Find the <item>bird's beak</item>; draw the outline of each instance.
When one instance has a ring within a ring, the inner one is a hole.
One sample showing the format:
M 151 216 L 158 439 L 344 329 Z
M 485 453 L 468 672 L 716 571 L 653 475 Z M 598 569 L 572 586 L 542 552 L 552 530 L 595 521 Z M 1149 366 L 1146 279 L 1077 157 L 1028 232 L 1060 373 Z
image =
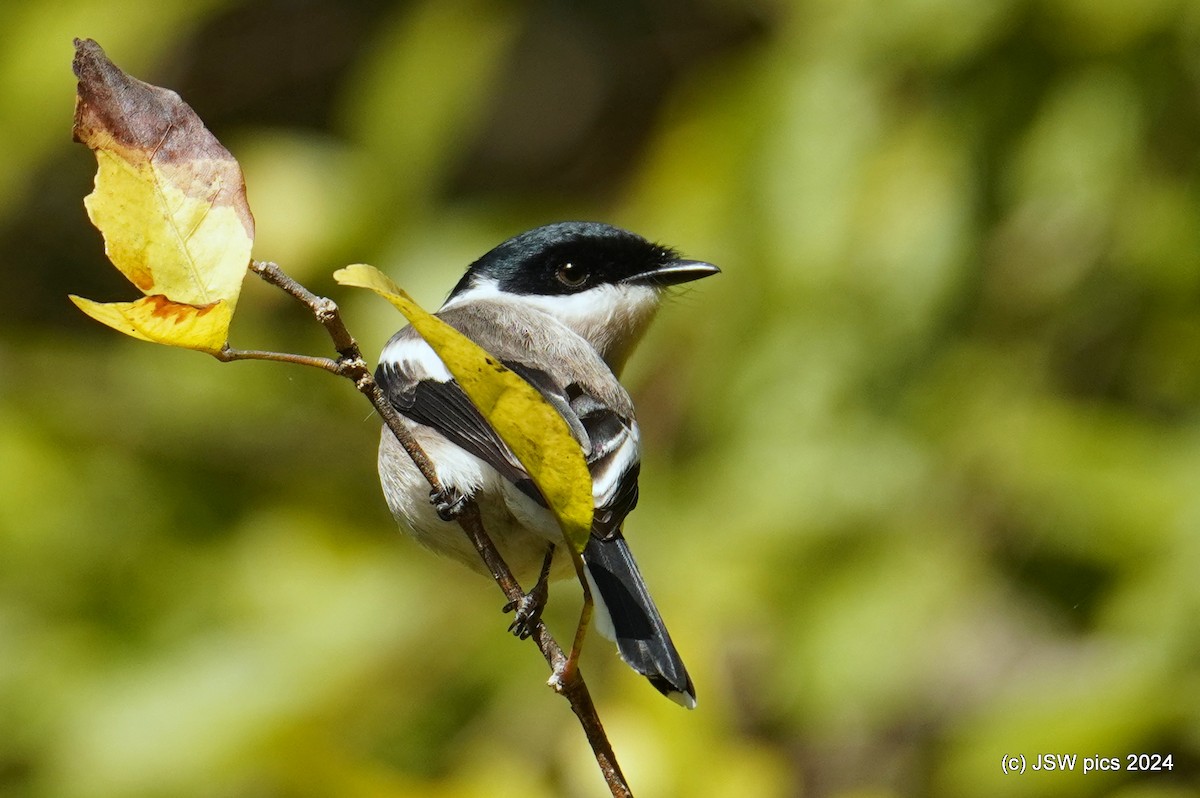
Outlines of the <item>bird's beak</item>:
M 718 267 L 707 262 L 688 260 L 672 260 L 650 270 L 626 278 L 621 282 L 639 285 L 644 285 L 663 288 L 692 281 L 716 274 L 721 271 Z

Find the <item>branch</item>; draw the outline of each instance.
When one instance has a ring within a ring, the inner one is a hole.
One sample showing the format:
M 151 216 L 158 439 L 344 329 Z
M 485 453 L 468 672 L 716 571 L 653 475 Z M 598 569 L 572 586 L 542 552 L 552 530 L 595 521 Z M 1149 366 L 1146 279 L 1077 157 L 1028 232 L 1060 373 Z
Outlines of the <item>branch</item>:
M 339 362 L 328 358 L 257 350 L 241 350 L 230 348 L 227 343 L 222 350 L 213 355 L 221 362 L 231 362 L 239 360 L 258 360 L 289 363 L 319 368 L 342 377 L 342 369 Z
M 239 360 L 266 360 L 315 367 L 348 379 L 368 399 L 435 492 L 443 492 L 443 487 L 429 458 L 411 434 L 400 415 L 383 394 L 344 323 L 337 305 L 330 299 L 317 296 L 286 274 L 273 262 L 251 261 L 250 270 L 266 282 L 283 290 L 307 308 L 328 333 L 339 356 L 337 360 L 294 354 L 225 348 L 215 356 L 224 363 Z M 570 704 L 591 746 L 597 763 L 613 795 L 619 798 L 633 798 L 620 768 L 579 668 L 564 673 L 567 657 L 540 619 L 530 637 L 537 645 L 553 672 L 550 683 Z M 525 593 L 484 529 L 476 502 L 468 497 L 457 520 L 483 560 L 493 578 L 509 601 L 519 601 Z

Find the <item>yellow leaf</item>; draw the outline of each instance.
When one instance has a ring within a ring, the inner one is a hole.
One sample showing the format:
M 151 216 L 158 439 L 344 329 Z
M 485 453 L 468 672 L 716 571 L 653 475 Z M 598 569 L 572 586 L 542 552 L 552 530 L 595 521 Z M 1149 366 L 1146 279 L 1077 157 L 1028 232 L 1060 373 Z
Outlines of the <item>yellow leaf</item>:
M 337 271 L 333 276 L 340 284 L 371 289 L 394 305 L 435 351 L 467 395 L 512 451 L 547 501 L 571 547 L 579 554 L 587 544 L 594 512 L 591 478 L 581 449 L 565 421 L 537 390 L 451 326 L 420 308 L 409 296 L 385 275 L 369 265 L 356 264 Z
M 94 190 L 84 201 L 91 221 L 102 233 L 108 258 L 147 298 L 138 302 L 107 305 L 75 301 L 87 314 L 137 338 L 212 352 L 219 351 L 227 338 L 228 328 L 250 258 L 255 225 L 246 200 L 243 176 L 236 161 L 176 93 L 135 80 L 111 63 L 94 41 L 76 39 L 75 74 L 79 78 L 74 130 L 75 138 L 96 152 L 98 167 Z
M 160 295 L 150 295 L 134 302 L 120 303 L 99 303 L 71 294 L 70 299 L 88 316 L 132 337 L 151 342 L 168 342 L 172 345 L 199 350 L 214 354 L 222 349 L 232 314 L 229 303 L 222 301 L 203 306 L 175 303 Z

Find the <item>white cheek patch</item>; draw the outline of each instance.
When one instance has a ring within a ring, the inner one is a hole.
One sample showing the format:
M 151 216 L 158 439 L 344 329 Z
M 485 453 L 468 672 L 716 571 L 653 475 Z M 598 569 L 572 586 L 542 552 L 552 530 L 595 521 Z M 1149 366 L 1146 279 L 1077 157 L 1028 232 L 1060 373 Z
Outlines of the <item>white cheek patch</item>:
M 554 316 L 592 342 L 640 333 L 649 323 L 659 304 L 659 293 L 651 287 L 635 285 L 613 284 L 600 286 L 578 294 L 552 297 L 532 296 L 525 299 L 532 305 Z
M 633 284 L 604 284 L 576 294 L 558 295 L 544 295 L 532 294 L 516 295 L 503 293 L 494 281 L 481 279 L 469 289 L 447 301 L 442 310 L 475 301 L 494 301 L 517 302 L 543 311 L 578 331 L 585 329 L 593 330 L 610 326 L 625 330 L 642 327 L 649 323 L 660 302 L 660 292 L 653 287 Z

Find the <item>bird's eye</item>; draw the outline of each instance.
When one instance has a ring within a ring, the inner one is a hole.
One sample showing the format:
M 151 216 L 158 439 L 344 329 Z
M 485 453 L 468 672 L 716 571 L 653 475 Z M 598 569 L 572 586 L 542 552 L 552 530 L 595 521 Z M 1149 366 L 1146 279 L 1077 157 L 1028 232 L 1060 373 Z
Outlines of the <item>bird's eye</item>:
M 587 280 L 589 275 L 585 269 L 571 262 L 567 262 L 559 266 L 556 272 L 556 278 L 565 286 L 571 288 L 576 288 L 582 286 Z

